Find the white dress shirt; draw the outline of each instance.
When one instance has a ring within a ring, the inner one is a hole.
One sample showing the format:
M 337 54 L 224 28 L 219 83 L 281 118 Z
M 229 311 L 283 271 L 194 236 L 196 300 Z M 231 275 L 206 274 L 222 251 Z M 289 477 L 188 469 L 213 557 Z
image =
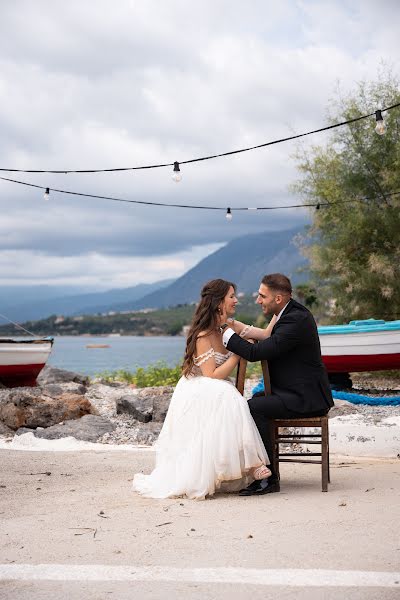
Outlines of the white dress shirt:
M 224 347 L 227 347 L 227 345 L 231 337 L 235 332 L 233 329 L 228 327 L 229 328 L 226 328 L 223 334 L 223 338 L 222 339 Z M 276 322 L 279 320 L 284 311 L 288 305 L 290 301 L 282 308 L 282 309 L 278 314 Z

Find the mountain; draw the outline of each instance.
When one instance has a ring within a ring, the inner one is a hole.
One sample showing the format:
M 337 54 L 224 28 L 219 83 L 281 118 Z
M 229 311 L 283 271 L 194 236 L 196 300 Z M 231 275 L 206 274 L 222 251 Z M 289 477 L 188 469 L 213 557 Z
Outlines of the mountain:
M 293 285 L 307 281 L 308 277 L 307 262 L 293 242 L 293 238 L 299 233 L 303 231 L 303 227 L 283 231 L 267 232 L 236 238 L 220 249 L 208 256 L 181 277 L 168 286 L 161 293 L 150 293 L 133 304 L 133 309 L 150 308 L 160 308 L 194 302 L 198 300 L 201 287 L 209 280 L 216 278 L 222 278 L 236 283 L 238 292 L 252 293 L 257 290 L 261 279 L 267 273 L 281 272 L 290 277 Z
M 77 316 L 75 315 L 102 313 L 113 311 L 138 310 L 144 308 L 161 308 L 194 302 L 198 300 L 200 289 L 207 280 L 220 277 L 236 283 L 239 292 L 251 293 L 258 289 L 260 280 L 266 273 L 283 272 L 291 278 L 294 285 L 308 280 L 307 263 L 293 242 L 293 237 L 304 229 L 297 228 L 284 231 L 266 232 L 236 238 L 223 247 L 208 256 L 177 280 L 168 279 L 150 284 L 141 284 L 128 288 L 111 290 L 103 292 L 70 294 L 71 289 L 54 286 L 41 286 L 3 287 L 0 291 L 0 312 L 12 320 L 21 322 L 46 318 L 52 315 Z
M 103 292 L 99 292 L 71 295 L 60 295 L 64 292 L 59 288 L 58 297 L 54 295 L 55 290 L 50 286 L 36 286 L 44 289 L 31 291 L 29 286 L 22 291 L 14 286 L 14 296 L 9 290 L 6 294 L 3 289 L 0 298 L 0 311 L 10 319 L 16 321 L 24 321 L 42 319 L 54 314 L 68 316 L 84 314 L 92 314 L 113 311 L 129 310 L 134 302 L 138 300 L 143 296 L 169 285 L 173 280 L 168 279 L 150 284 L 141 284 L 132 287 L 120 289 L 114 289 Z M 22 298 L 28 298 L 30 302 L 21 302 Z
M 19 286 L 13 285 L 4 285 L 0 287 L 0 311 L 2 311 L 4 307 L 12 306 L 16 303 L 22 303 L 22 299 L 29 298 L 29 301 L 33 302 L 66 296 L 85 294 L 89 292 L 88 288 L 75 286 L 45 285 L 23 285 Z

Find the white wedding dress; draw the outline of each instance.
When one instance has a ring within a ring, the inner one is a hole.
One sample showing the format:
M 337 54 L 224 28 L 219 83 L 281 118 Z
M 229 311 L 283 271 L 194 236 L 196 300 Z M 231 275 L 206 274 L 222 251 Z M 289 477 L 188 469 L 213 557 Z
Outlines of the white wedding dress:
M 174 391 L 162 430 L 156 444 L 156 467 L 149 476 L 138 472 L 133 478 L 133 489 L 146 497 L 161 498 L 185 496 L 192 499 L 203 499 L 208 495 L 213 495 L 216 490 L 224 491 L 236 491 L 247 485 L 251 480 L 248 475 L 250 469 L 269 462 L 261 437 L 249 411 L 248 403 L 229 380 L 220 380 L 202 376 L 199 365 L 213 355 L 217 366 L 221 366 L 231 355 L 231 351 L 223 354 L 212 349 L 195 359 L 195 365 L 188 377 L 182 376 Z

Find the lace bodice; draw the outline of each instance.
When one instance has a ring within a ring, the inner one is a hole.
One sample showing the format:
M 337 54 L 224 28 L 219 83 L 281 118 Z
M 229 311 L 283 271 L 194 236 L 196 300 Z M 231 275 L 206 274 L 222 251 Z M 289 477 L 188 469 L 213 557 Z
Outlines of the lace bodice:
M 194 358 L 194 365 L 190 373 L 190 376 L 202 376 L 202 373 L 200 367 L 206 361 L 213 357 L 215 361 L 217 368 L 226 362 L 233 354 L 230 350 L 229 352 L 223 353 L 216 351 L 212 347 L 207 351 Z

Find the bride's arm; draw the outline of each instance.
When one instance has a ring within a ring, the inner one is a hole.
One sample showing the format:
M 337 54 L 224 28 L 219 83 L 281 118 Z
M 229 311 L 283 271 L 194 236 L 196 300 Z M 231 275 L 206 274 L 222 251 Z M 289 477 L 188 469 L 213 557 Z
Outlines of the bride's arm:
M 276 322 L 277 317 L 274 314 L 268 326 L 265 329 L 247 325 L 236 320 L 229 326 L 241 337 L 247 340 L 251 339 L 260 341 L 269 337 Z
M 217 367 L 214 356 L 214 351 L 209 340 L 208 336 L 199 336 L 196 343 L 196 363 L 199 367 L 203 376 L 218 379 L 226 379 L 237 365 L 241 357 L 235 355 L 232 356 L 224 362 L 224 364 Z

